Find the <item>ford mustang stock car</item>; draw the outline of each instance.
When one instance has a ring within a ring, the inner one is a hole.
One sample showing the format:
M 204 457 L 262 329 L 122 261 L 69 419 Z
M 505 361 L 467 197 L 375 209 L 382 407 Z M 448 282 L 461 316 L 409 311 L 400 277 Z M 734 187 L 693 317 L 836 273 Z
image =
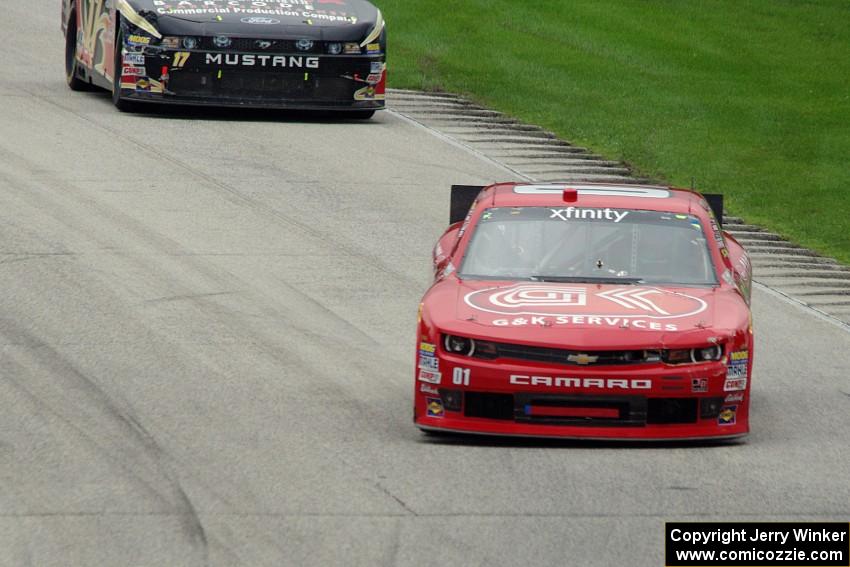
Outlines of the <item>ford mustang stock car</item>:
M 100 87 L 111 91 L 114 104 L 121 110 L 132 110 L 141 102 L 344 111 L 348 117 L 368 118 L 385 105 L 386 67 L 386 31 L 381 11 L 365 0 L 62 0 L 62 27 L 65 37 L 66 80 L 73 91 Z
M 422 300 L 417 329 L 414 422 L 423 431 L 542 437 L 673 440 L 741 437 L 747 434 L 753 351 L 753 333 L 750 308 L 751 266 L 747 253 L 722 227 L 722 196 L 658 186 L 582 184 L 578 185 L 505 183 L 485 187 L 453 186 L 450 225 L 433 249 L 434 281 Z

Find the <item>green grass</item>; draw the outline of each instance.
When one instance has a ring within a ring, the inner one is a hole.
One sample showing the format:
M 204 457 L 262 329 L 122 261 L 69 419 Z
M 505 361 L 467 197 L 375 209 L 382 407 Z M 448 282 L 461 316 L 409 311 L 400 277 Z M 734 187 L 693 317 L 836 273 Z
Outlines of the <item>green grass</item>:
M 626 161 L 641 174 L 684 187 L 695 177 L 699 190 L 725 193 L 729 211 L 850 264 L 850 4 L 845 0 L 459 0 L 376 0 L 386 16 L 390 37 L 390 83 L 394 87 L 460 92 L 611 158 Z

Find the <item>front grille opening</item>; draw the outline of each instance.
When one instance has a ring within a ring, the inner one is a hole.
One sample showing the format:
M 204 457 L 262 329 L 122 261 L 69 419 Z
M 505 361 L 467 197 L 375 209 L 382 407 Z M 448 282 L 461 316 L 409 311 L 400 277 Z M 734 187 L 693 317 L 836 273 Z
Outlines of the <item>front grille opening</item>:
M 582 351 L 504 343 L 488 342 L 481 343 L 472 356 L 484 359 L 491 359 L 504 358 L 576 366 L 628 365 L 635 364 L 658 363 L 661 359 L 660 351 L 652 350 Z
M 476 392 L 465 392 L 464 415 L 468 417 L 507 420 L 514 420 L 514 397 L 509 394 L 486 393 Z
M 647 424 L 675 424 L 694 423 L 697 421 L 698 409 L 698 399 L 694 398 L 648 398 L 647 415 Z
M 259 72 L 226 70 L 219 79 L 216 73 L 184 71 L 173 74 L 168 84 L 169 91 L 179 96 L 213 96 L 244 99 L 305 99 L 313 101 L 354 101 L 355 83 L 347 79 L 326 77 L 310 74 L 306 81 L 303 73 L 291 73 Z
M 514 408 L 516 421 L 546 425 L 613 426 L 643 426 L 646 422 L 646 399 L 642 397 L 628 396 L 606 396 L 531 394 L 517 394 Z
M 220 47 L 216 45 L 213 37 L 207 36 L 200 38 L 200 42 L 199 49 L 211 51 L 242 52 L 269 53 L 284 53 L 298 55 L 323 54 L 326 50 L 326 43 L 319 41 L 314 41 L 314 45 L 310 50 L 302 51 L 297 49 L 294 40 L 271 40 L 263 38 L 231 38 L 231 45 L 224 47 Z

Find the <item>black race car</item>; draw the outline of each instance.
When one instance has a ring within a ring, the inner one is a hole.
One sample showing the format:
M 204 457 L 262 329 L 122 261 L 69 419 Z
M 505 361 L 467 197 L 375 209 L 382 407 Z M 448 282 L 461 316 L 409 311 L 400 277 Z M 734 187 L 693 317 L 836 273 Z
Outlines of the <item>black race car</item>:
M 68 85 L 75 90 L 86 90 L 95 86 L 111 90 L 114 103 L 120 110 L 129 110 L 141 102 L 347 111 L 356 117 L 367 118 L 385 106 L 386 65 L 386 31 L 381 11 L 365 0 L 62 0 L 62 27 L 66 40 L 66 72 Z

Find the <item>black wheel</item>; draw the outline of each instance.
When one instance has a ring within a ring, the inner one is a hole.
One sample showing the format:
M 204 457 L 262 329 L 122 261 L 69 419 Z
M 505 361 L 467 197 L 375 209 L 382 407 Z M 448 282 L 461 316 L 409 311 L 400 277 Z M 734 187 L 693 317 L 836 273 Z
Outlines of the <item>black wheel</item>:
M 116 39 L 114 51 L 114 66 L 113 79 L 112 100 L 115 107 L 122 112 L 132 112 L 136 110 L 137 106 L 131 101 L 120 99 L 123 62 L 122 57 L 122 51 L 124 43 L 124 33 L 122 25 L 122 20 L 119 15 L 117 24 L 119 29 Z
M 86 81 L 82 80 L 79 76 L 78 63 L 76 57 L 77 33 L 77 25 L 76 14 L 73 10 L 70 14 L 68 25 L 66 31 L 65 58 L 66 81 L 70 89 L 74 91 L 88 91 L 92 90 L 92 86 Z

